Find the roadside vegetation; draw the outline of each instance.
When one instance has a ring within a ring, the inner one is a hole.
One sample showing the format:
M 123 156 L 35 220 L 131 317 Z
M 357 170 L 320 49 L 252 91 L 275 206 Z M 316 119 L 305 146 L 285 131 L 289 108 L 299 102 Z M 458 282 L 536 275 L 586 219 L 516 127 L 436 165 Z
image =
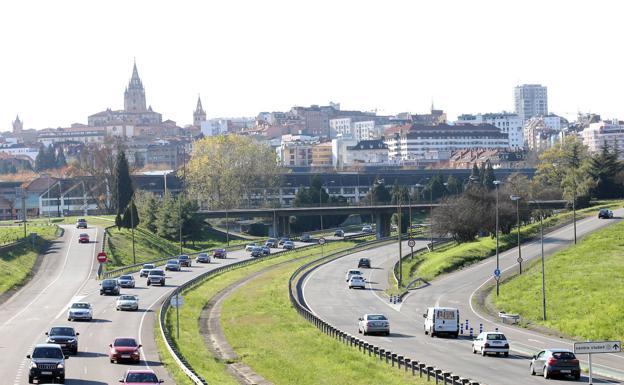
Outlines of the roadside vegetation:
M 519 313 L 522 321 L 542 325 L 579 340 L 624 340 L 624 326 L 621 321 L 621 316 L 624 312 L 624 280 L 624 222 L 591 233 L 578 244 L 556 253 L 545 261 L 547 312 L 547 321 L 542 321 L 541 264 L 539 260 L 534 261 L 526 272 L 501 285 L 499 298 L 490 295 L 490 299 L 497 308 L 510 313 Z
M 55 238 L 57 227 L 54 225 L 50 225 L 41 222 L 33 223 L 27 222 L 26 231 L 27 236 L 31 233 L 37 233 L 41 237 L 47 240 Z M 24 237 L 24 230 L 23 226 L 17 225 L 11 226 L 0 226 L 0 245 L 11 243 Z

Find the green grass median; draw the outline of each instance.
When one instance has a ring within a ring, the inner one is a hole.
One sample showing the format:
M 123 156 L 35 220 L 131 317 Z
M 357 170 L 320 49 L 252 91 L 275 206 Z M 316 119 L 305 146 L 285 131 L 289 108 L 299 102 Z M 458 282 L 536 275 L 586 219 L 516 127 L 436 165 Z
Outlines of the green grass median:
M 499 298 L 490 297 L 496 307 L 510 313 L 519 313 L 523 321 L 539 324 L 558 331 L 568 336 L 582 340 L 624 340 L 624 325 L 621 321 L 621 316 L 624 312 L 624 250 L 624 221 L 600 230 L 582 239 L 579 244 L 558 252 L 545 260 L 545 267 L 547 310 L 547 321 L 542 321 L 541 264 L 541 260 L 534 261 L 526 272 L 501 286 Z

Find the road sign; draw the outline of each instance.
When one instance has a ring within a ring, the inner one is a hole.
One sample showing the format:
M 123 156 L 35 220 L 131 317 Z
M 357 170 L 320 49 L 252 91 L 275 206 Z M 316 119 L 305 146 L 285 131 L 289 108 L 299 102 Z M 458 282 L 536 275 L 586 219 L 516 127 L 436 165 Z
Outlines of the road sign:
M 414 247 L 416 243 L 414 239 L 409 239 L 408 241 L 408 245 L 411 249 L 412 248 Z
M 325 238 L 321 237 L 318 239 L 318 243 L 322 245 L 325 244 L 326 241 Z
M 104 252 L 99 252 L 97 256 L 97 258 L 98 262 L 103 263 L 107 262 L 107 254 Z
M 494 276 L 498 278 L 498 276 L 499 278 L 501 273 L 499 269 L 495 269 L 494 272 Z
M 584 354 L 607 353 L 616 353 L 621 352 L 621 341 L 595 341 L 591 342 L 574 342 L 574 354 Z
M 184 298 L 182 296 L 178 295 L 174 296 L 173 296 L 170 301 L 171 306 L 175 308 L 178 308 L 182 306 L 184 302 Z
M 517 260 L 518 263 L 522 263 L 523 262 L 523 258 L 522 257 L 518 257 Z

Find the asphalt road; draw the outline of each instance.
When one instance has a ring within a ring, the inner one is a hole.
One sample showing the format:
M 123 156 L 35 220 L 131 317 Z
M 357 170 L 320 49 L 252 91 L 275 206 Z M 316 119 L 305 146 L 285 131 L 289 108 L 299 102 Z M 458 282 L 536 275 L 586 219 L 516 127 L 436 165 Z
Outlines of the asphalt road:
M 99 250 L 102 231 L 92 227 L 87 230 L 91 238 L 91 244 L 78 244 L 77 236 L 85 230 L 78 230 L 71 226 L 65 226 L 65 234 L 53 243 L 52 247 L 44 257 L 39 271 L 29 283 L 0 308 L 0 354 L 4 357 L 0 361 L 0 372 L 5 377 L 0 383 L 13 384 L 26 384 L 28 380 L 28 360 L 24 357 L 32 352 L 34 344 L 45 342 L 45 332 L 52 326 L 73 326 L 79 334 L 79 353 L 66 362 L 66 384 L 99 385 L 117 383 L 127 369 L 151 367 L 168 385 L 174 383 L 160 362 L 154 339 L 155 311 L 165 296 L 180 284 L 210 269 L 249 258 L 249 254 L 243 250 L 229 253 L 227 260 L 218 259 L 209 264 L 198 264 L 194 262 L 191 268 L 185 268 L 180 272 L 167 272 L 167 286 L 145 286 L 146 279 L 135 276 L 137 287 L 133 289 L 121 289 L 122 293 L 139 295 L 140 310 L 135 312 L 120 312 L 115 309 L 117 296 L 99 296 L 99 284 L 96 280 L 97 266 L 95 256 Z M 124 364 L 110 364 L 108 357 L 108 346 L 114 338 L 124 336 L 138 338 L 142 346 L 140 365 Z M 90 302 L 94 310 L 94 320 L 90 322 L 69 322 L 66 317 L 69 304 L 76 301 Z
M 304 283 L 303 291 L 308 306 L 320 317 L 346 332 L 357 335 L 357 320 L 363 313 L 384 313 L 390 320 L 391 336 L 359 336 L 364 339 L 397 353 L 490 385 L 542 384 L 545 379 L 529 376 L 529 360 L 532 353 L 544 348 L 559 347 L 572 348 L 571 341 L 542 335 L 535 332 L 491 322 L 488 318 L 472 309 L 470 302 L 471 296 L 483 284 L 492 277 L 496 265 L 493 258 L 433 281 L 430 286 L 412 291 L 400 305 L 389 304 L 380 293 L 387 287 L 388 272 L 398 257 L 398 245 L 392 245 L 356 253 L 322 266 L 311 273 Z M 471 354 L 471 340 L 466 336 L 458 339 L 432 338 L 424 335 L 422 315 L 427 307 L 436 305 L 458 307 L 462 321 L 469 318 L 469 323 L 478 333 L 479 323 L 483 323 L 485 332 L 498 327 L 509 339 L 512 352 L 508 358 L 489 356 L 485 357 Z M 368 283 L 366 290 L 349 290 L 345 281 L 345 273 L 348 269 L 357 267 L 357 260 L 363 256 L 371 259 L 373 268 L 365 272 Z M 599 370 L 608 374 L 624 374 L 624 354 L 596 354 L 592 356 L 594 371 Z M 570 244 L 573 238 L 571 226 L 567 226 L 545 236 L 545 253 L 549 254 Z M 617 220 L 602 220 L 592 217 L 577 222 L 577 234 L 581 236 L 612 223 Z M 513 249 L 499 255 L 501 270 L 517 269 L 517 249 Z M 525 262 L 540 255 L 540 244 L 538 240 L 522 246 L 522 255 Z M 620 383 L 603 378 L 594 379 L 594 383 Z M 616 216 L 624 215 L 624 210 L 617 210 Z M 579 356 L 582 362 L 586 362 L 587 356 Z M 586 376 L 582 376 L 582 382 L 588 383 Z M 558 379 L 553 382 L 570 381 L 563 379 Z

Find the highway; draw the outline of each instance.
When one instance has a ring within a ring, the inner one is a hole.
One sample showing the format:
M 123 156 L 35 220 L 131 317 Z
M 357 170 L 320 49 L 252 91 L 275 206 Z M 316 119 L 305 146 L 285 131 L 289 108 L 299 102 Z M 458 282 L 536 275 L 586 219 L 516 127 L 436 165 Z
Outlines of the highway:
M 324 265 L 310 273 L 303 284 L 304 299 L 315 314 L 338 328 L 357 336 L 357 319 L 365 313 L 384 313 L 390 320 L 391 336 L 358 336 L 365 340 L 397 353 L 490 385 L 542 384 L 545 379 L 529 376 L 529 360 L 532 353 L 544 348 L 555 347 L 572 348 L 571 341 L 555 338 L 515 327 L 492 323 L 488 318 L 472 309 L 470 300 L 474 292 L 487 281 L 491 279 L 495 268 L 495 258 L 490 258 L 480 263 L 442 277 L 433 281 L 430 286 L 411 291 L 402 304 L 391 304 L 380 294 L 388 285 L 388 273 L 398 258 L 398 245 L 388 245 L 376 249 L 359 252 Z M 469 319 L 470 325 L 478 331 L 479 323 L 484 323 L 484 331 L 493 331 L 496 326 L 509 338 L 512 353 L 508 358 L 489 356 L 472 355 L 469 337 L 461 337 L 457 340 L 425 336 L 423 329 L 424 320 L 422 315 L 427 307 L 435 305 L 457 307 L 462 320 Z M 357 260 L 363 256 L 371 259 L 373 269 L 363 271 L 368 281 L 367 290 L 349 290 L 345 282 L 345 273 L 348 269 L 357 267 Z M 547 255 L 570 244 L 574 238 L 570 225 L 545 235 L 544 251 Z M 624 356 L 620 354 L 593 354 L 594 371 L 599 368 L 606 373 L 619 372 L 620 377 L 624 372 Z M 581 236 L 618 220 L 602 220 L 592 217 L 577 222 L 577 234 Z M 500 254 L 501 271 L 517 268 L 517 247 Z M 522 246 L 522 254 L 525 262 L 540 255 L 540 240 Z M 593 383 L 618 383 L 620 382 L 598 377 Z M 616 210 L 615 215 L 622 216 L 624 210 Z M 587 356 L 580 355 L 581 362 L 586 362 Z M 583 375 L 581 381 L 587 383 L 587 377 Z M 553 382 L 569 381 L 558 379 Z M 404 244 L 403 251 L 408 250 Z
M 145 278 L 140 278 L 135 273 L 136 289 L 121 289 L 122 293 L 139 295 L 140 310 L 136 312 L 121 312 L 115 310 L 116 296 L 100 296 L 95 256 L 99 250 L 102 231 L 92 227 L 87 230 L 77 229 L 72 226 L 63 226 L 65 232 L 62 237 L 53 242 L 53 246 L 44 257 L 39 271 L 32 280 L 4 304 L 0 310 L 0 333 L 3 337 L 0 348 L 3 358 L 0 362 L 0 371 L 4 376 L 3 384 L 28 384 L 28 360 L 24 357 L 32 352 L 34 344 L 46 342 L 44 333 L 52 326 L 73 326 L 79 334 L 79 353 L 66 361 L 66 384 L 99 385 L 117 383 L 127 369 L 150 367 L 168 384 L 174 383 L 160 362 L 154 339 L 155 312 L 165 295 L 173 290 L 180 284 L 210 269 L 249 258 L 249 254 L 243 250 L 228 253 L 228 258 L 213 260 L 211 264 L 193 264 L 191 268 L 185 268 L 180 272 L 167 272 L 167 283 L 165 287 L 155 286 L 146 287 Z M 136 337 L 142 345 L 140 365 L 109 363 L 108 348 L 114 337 Z M 94 312 L 92 322 L 67 322 L 67 307 L 74 301 L 91 302 Z M 86 231 L 92 240 L 89 244 L 78 244 L 77 236 Z

